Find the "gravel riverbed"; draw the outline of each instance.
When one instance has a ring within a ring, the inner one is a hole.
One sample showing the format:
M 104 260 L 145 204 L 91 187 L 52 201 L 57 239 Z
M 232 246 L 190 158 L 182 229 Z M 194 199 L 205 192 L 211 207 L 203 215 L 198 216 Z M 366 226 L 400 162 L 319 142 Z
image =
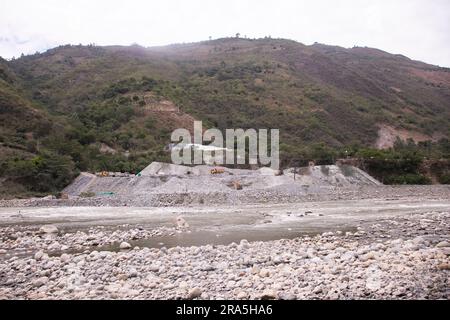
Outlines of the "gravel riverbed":
M 202 205 L 214 205 L 223 204 L 227 205 L 291 203 L 317 201 L 326 201 L 349 200 L 381 198 L 382 199 L 416 199 L 420 197 L 428 199 L 450 199 L 450 185 L 420 186 L 355 186 L 349 187 L 319 186 L 281 185 L 274 187 L 249 191 L 225 189 L 220 192 L 213 192 L 203 185 L 203 192 L 173 193 L 151 193 L 105 196 L 88 198 L 78 197 L 72 197 L 68 199 L 49 199 L 43 198 L 0 200 L 0 207 L 72 207 L 76 206 L 83 207 L 121 207 L 156 207 Z
M 119 225 L 121 226 L 108 227 L 102 226 L 92 227 L 84 231 L 79 230 L 75 231 L 63 232 L 52 225 L 45 225 L 39 228 L 35 226 L 16 226 L 0 228 L 0 260 L 16 255 L 21 256 L 32 255 L 38 250 L 46 251 L 45 253 L 52 256 L 64 253 L 82 252 L 94 248 L 110 247 L 110 249 L 119 248 L 121 243 L 128 241 L 133 241 L 163 236 L 171 236 L 183 232 L 183 228 L 160 227 L 149 230 L 139 226 Z
M 158 232 L 176 233 L 179 228 L 149 231 L 136 228 L 113 232 L 98 227 L 82 234 L 54 235 L 51 230 L 15 229 L 11 226 L 3 228 L 0 256 L 0 299 L 449 299 L 450 253 L 450 211 L 431 211 L 424 213 L 414 213 L 383 219 L 359 226 L 356 232 L 329 232 L 315 236 L 264 242 L 249 242 L 245 240 L 228 245 L 162 248 L 132 248 L 125 242 L 134 233 L 136 238 L 149 237 Z M 60 248 L 80 245 L 81 252 L 50 254 L 49 247 L 56 242 Z M 102 251 L 92 247 L 93 243 L 100 245 L 111 241 L 121 243 L 119 251 Z M 28 254 L 8 256 L 8 252 L 21 247 L 27 248 Z

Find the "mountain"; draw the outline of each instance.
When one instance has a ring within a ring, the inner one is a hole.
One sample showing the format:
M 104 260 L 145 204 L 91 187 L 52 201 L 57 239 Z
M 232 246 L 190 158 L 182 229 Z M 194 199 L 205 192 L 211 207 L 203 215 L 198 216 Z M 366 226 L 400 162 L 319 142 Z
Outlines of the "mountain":
M 357 47 L 350 49 L 319 44 L 309 46 L 293 41 L 281 39 L 248 39 L 226 38 L 205 42 L 146 48 L 138 46 L 62 46 L 43 53 L 0 62 L 0 115 L 2 122 L 0 130 L 0 174 L 17 169 L 21 161 L 31 161 L 37 157 L 62 161 L 71 168 L 66 174 L 74 174 L 79 170 L 101 170 L 138 171 L 154 160 L 168 160 L 169 156 L 163 149 L 169 142 L 170 131 L 180 127 L 190 128 L 195 119 L 204 121 L 204 126 L 224 128 L 280 128 L 282 158 L 316 158 L 334 150 L 359 146 L 383 148 L 392 147 L 398 137 L 415 141 L 442 141 L 450 136 L 450 69 L 434 66 L 375 49 Z

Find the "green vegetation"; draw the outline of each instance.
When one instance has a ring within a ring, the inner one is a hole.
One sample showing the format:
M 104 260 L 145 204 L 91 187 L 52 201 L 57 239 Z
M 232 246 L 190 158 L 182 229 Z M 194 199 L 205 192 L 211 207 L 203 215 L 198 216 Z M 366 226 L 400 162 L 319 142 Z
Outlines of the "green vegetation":
M 385 184 L 431 184 L 432 182 L 429 176 L 435 176 L 440 183 L 445 183 L 445 176 L 450 173 L 450 154 L 449 141 L 445 139 L 435 143 L 428 142 L 416 144 L 411 141 L 404 143 L 398 140 L 393 148 L 389 150 L 361 149 L 353 152 L 355 157 L 363 160 L 362 165 L 365 170 Z M 427 171 L 427 167 L 433 167 Z
M 72 160 L 69 156 L 63 156 L 49 152 L 44 152 L 39 155 L 28 160 L 16 158 L 0 163 L 0 176 L 4 176 L 7 174 L 9 178 L 24 185 L 27 190 L 35 192 L 56 192 L 71 182 L 76 173 L 74 164 Z

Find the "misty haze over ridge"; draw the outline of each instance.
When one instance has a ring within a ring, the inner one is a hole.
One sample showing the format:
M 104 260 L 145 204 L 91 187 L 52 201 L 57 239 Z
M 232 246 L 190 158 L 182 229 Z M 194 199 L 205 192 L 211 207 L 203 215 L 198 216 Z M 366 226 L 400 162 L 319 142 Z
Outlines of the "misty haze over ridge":
M 347 47 L 360 46 L 378 48 L 388 52 L 405 55 L 413 59 L 441 66 L 450 66 L 450 3 L 445 0 L 428 1 L 418 0 L 409 1 L 403 0 L 383 2 L 345 0 L 338 3 L 327 1 L 260 1 L 256 2 L 230 1 L 223 2 L 199 1 L 182 1 L 146 2 L 134 0 L 125 3 L 117 1 L 79 1 L 69 4 L 52 0 L 33 2 L 19 0 L 15 1 L 3 1 L 0 5 L 0 56 L 5 58 L 18 57 L 21 53 L 30 54 L 68 43 L 75 44 L 128 45 L 135 42 L 147 47 L 175 43 L 186 43 L 230 36 L 240 33 L 256 39 L 270 35 L 274 38 L 288 38 L 310 45 L 316 42 Z

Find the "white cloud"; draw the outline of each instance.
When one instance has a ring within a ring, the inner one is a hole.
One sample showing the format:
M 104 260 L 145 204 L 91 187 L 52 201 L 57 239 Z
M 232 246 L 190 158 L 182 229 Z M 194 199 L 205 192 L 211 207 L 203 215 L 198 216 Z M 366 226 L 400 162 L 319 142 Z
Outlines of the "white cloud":
M 374 47 L 394 53 L 401 53 L 414 59 L 450 67 L 450 0 L 399 0 L 389 1 L 353 0 L 307 1 L 261 0 L 257 1 L 231 0 L 216 1 L 212 0 L 181 0 L 147 1 L 89 0 L 68 1 L 46 0 L 35 1 L 15 0 L 0 0 L 0 55 L 7 58 L 44 50 L 59 44 L 97 43 L 101 45 L 138 43 L 147 46 L 196 41 L 233 35 L 238 32 L 251 37 L 262 37 L 268 35 L 296 40 L 308 44 L 315 42 L 351 47 L 355 45 Z

